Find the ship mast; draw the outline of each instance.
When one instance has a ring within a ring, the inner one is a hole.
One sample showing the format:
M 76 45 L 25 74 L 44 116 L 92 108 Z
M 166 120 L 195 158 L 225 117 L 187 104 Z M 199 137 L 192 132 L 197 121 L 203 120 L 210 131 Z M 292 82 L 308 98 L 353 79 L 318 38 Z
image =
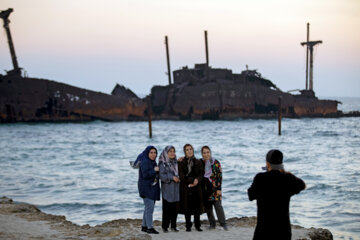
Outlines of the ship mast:
M 1 11 L 0 14 L 0 18 L 2 18 L 4 23 L 4 27 L 7 35 L 10 52 L 12 59 L 14 70 L 7 72 L 10 73 L 18 75 L 21 75 L 21 71 L 18 65 L 17 58 L 15 53 L 15 49 L 13 43 L 10 30 L 9 23 L 10 23 L 9 16 L 13 10 L 14 9 L 10 8 L 7 10 Z
M 306 57 L 306 90 L 310 90 L 313 91 L 313 49 L 315 45 L 322 43 L 322 41 L 321 40 L 315 41 L 309 41 L 309 23 L 307 23 L 307 41 L 305 42 L 301 42 L 302 47 L 303 46 L 305 45 L 307 46 Z M 310 70 L 309 72 L 308 65 L 310 62 Z M 308 54 L 310 54 L 310 59 L 309 61 Z
M 166 35 L 165 38 L 166 51 L 167 59 L 167 67 L 168 71 L 167 73 L 168 77 L 169 85 L 171 85 L 171 77 L 170 62 L 169 51 L 168 42 L 168 38 Z
M 206 29 L 204 33 L 205 35 L 205 44 L 206 58 L 206 65 L 209 66 L 209 61 L 208 46 L 208 41 L 207 32 Z

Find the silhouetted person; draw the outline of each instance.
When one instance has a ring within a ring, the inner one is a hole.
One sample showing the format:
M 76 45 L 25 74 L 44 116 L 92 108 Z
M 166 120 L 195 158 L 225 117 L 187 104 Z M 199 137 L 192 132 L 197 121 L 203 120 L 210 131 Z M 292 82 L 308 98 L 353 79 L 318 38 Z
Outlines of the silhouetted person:
M 256 225 L 253 240 L 264 239 L 291 240 L 291 227 L 289 215 L 289 205 L 291 196 L 305 189 L 306 186 L 303 180 L 284 170 L 283 161 L 283 155 L 281 151 L 277 150 L 270 150 L 266 156 L 266 172 L 258 173 L 255 177 L 251 186 L 248 190 L 249 201 L 256 199 L 257 201 L 257 227 Z

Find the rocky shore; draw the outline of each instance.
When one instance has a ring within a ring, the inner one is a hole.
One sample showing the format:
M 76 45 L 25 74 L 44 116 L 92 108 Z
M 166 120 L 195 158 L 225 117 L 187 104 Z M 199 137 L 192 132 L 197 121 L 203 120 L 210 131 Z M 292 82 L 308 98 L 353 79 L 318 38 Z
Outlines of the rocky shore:
M 141 219 L 120 219 L 107 222 L 103 224 L 92 227 L 88 225 L 79 226 L 69 221 L 63 216 L 52 215 L 41 212 L 36 206 L 24 203 L 14 203 L 12 199 L 2 197 L 0 200 L 0 239 L 108 239 L 133 239 L 131 240 L 140 239 L 170 239 L 175 238 L 181 240 L 197 239 L 201 240 L 224 239 L 238 239 L 242 240 L 251 239 L 253 234 L 256 223 L 256 217 L 231 218 L 227 220 L 229 227 L 229 231 L 225 231 L 219 227 L 214 230 L 207 230 L 205 226 L 208 226 L 207 222 L 203 222 L 204 230 L 203 232 L 192 231 L 191 233 L 185 232 L 185 227 L 183 223 L 179 223 L 178 227 L 180 232 L 161 233 L 157 235 L 149 235 L 140 231 Z M 305 228 L 293 225 L 292 227 L 293 239 L 301 239 L 328 240 L 333 239 L 332 233 L 327 229 L 315 228 Z M 161 221 L 154 221 L 154 227 L 159 230 L 161 229 Z

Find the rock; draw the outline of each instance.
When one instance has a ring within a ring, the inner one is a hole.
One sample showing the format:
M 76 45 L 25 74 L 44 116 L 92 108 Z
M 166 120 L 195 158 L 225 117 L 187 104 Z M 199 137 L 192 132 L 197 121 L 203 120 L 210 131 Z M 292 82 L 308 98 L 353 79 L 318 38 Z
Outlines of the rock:
M 12 204 L 13 202 L 13 200 L 9 198 L 8 198 L 5 196 L 4 196 L 0 198 L 0 204 Z
M 333 236 L 331 232 L 327 229 L 317 228 L 319 229 L 314 228 L 310 228 L 309 232 L 309 236 L 311 239 L 312 240 L 333 240 Z

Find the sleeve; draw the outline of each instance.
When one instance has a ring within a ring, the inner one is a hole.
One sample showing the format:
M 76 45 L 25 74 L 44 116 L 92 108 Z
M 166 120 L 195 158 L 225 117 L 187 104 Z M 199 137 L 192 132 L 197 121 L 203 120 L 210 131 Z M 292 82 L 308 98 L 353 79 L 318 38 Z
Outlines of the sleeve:
M 254 178 L 253 182 L 251 186 L 248 190 L 248 197 L 250 201 L 257 199 L 258 195 L 258 191 L 257 187 L 258 183 L 258 176 L 257 174 Z
M 203 165 L 201 161 L 202 160 L 198 160 L 197 158 L 196 163 L 197 161 L 198 172 L 196 178 L 197 180 L 198 178 L 199 184 L 202 180 L 204 175 L 204 170 Z
M 221 190 L 222 184 L 222 170 L 220 162 L 216 160 L 215 164 L 217 164 L 215 169 L 215 173 L 216 181 L 215 179 L 216 185 L 216 190 Z
M 140 164 L 140 170 L 144 179 L 152 179 L 156 177 L 156 173 L 153 166 L 150 161 L 151 160 L 142 160 Z
M 169 171 L 169 168 L 165 166 L 166 165 L 162 163 L 160 164 L 159 165 L 160 173 L 159 171 L 161 181 L 166 183 L 170 183 L 173 179 L 174 174 L 172 174 L 172 171 Z
M 182 162 L 178 165 L 179 175 L 180 181 L 187 184 L 192 184 L 194 180 L 195 179 L 191 177 L 187 177 L 185 173 L 185 169 L 186 170 L 184 165 L 186 165 Z
M 301 179 L 291 174 L 291 181 L 292 185 L 291 183 L 290 194 L 292 195 L 297 194 L 301 191 L 305 189 L 306 186 L 304 181 Z

